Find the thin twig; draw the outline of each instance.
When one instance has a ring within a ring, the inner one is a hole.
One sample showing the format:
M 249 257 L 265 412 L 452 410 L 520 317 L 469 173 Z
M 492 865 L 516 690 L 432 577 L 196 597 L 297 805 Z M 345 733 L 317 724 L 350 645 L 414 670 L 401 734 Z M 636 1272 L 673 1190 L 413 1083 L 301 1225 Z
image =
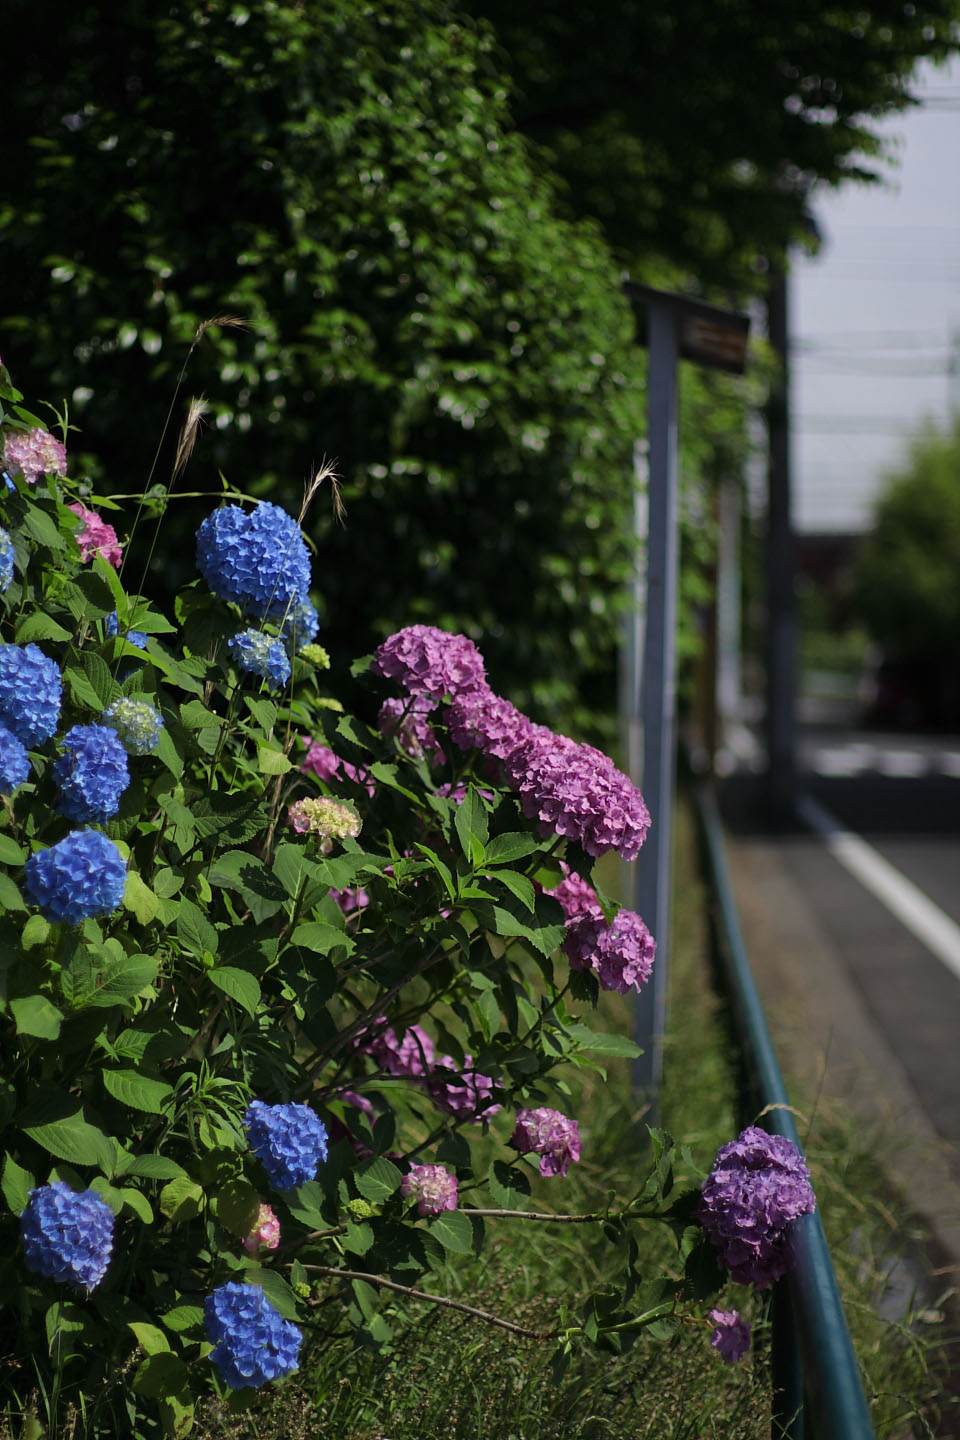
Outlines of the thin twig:
M 497 1327 L 530 1339 L 545 1340 L 552 1338 L 557 1332 L 556 1328 L 549 1330 L 537 1330 L 506 1320 L 487 1311 L 447 1297 L 435 1295 L 400 1284 L 380 1275 L 322 1266 L 304 1265 L 306 1271 L 346 1279 L 363 1281 L 406 1296 L 413 1299 L 456 1310 L 482 1320 Z
M 617 1218 L 605 1212 L 572 1215 L 490 1208 L 475 1208 L 459 1207 L 463 1214 L 484 1217 L 515 1218 L 533 1221 L 576 1224 L 605 1221 Z

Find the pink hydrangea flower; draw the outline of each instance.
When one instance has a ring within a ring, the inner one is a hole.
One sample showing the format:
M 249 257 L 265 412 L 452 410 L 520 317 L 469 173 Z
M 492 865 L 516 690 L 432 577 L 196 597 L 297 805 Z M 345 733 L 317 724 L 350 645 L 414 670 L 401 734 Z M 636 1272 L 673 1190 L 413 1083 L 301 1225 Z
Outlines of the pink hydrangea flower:
M 591 885 L 563 861 L 559 862 L 565 878 L 555 887 L 544 892 L 558 900 L 564 910 L 565 920 L 568 925 L 588 916 L 603 920 L 603 911 L 595 891 Z
M 397 1032 L 380 1021 L 376 1027 L 360 1032 L 355 1041 L 355 1046 L 369 1055 L 376 1065 L 396 1077 L 424 1079 L 433 1064 L 435 1049 L 433 1040 L 421 1026 L 414 1024 L 409 1026 L 398 1036 Z
M 76 532 L 75 538 L 80 548 L 82 564 L 91 561 L 96 553 L 100 553 L 115 569 L 119 568 L 123 553 L 113 526 L 103 521 L 98 513 L 89 509 L 78 502 L 69 504 L 68 508 L 83 521 L 82 528 Z
M 254 1254 L 261 1250 L 275 1250 L 280 1244 L 280 1226 L 278 1218 L 270 1205 L 261 1203 L 253 1228 L 243 1241 L 243 1246 L 249 1253 Z
M 436 627 L 418 624 L 406 627 L 388 638 L 375 650 L 371 669 L 375 674 L 394 679 L 410 694 L 424 697 L 436 703 L 446 695 L 454 698 L 483 684 L 485 679 L 484 663 L 480 652 L 470 639 L 460 634 L 452 634 Z
M 568 925 L 564 948 L 570 960 L 571 968 L 580 971 L 589 970 L 596 974 L 603 989 L 624 995 L 632 988 L 638 991 L 650 976 L 654 962 L 656 943 L 641 918 L 631 911 L 622 908 L 608 925 L 602 914 L 585 914 Z
M 467 1054 L 463 1071 L 458 1070 L 452 1057 L 444 1055 L 428 1076 L 428 1091 L 438 1107 L 450 1114 L 466 1120 L 478 1120 L 490 1118 L 503 1107 L 495 1100 L 496 1088 L 495 1081 L 472 1068 L 472 1056 Z
M 338 755 L 321 741 L 311 739 L 301 768 L 302 773 L 312 773 L 325 783 L 329 783 L 335 778 L 341 776 L 354 783 L 365 787 L 368 793 L 373 796 L 376 785 L 364 767 L 356 767 Z
M 749 1322 L 742 1318 L 736 1310 L 727 1312 L 714 1309 L 709 1312 L 709 1321 L 715 1326 L 710 1342 L 727 1364 L 735 1364 L 749 1352 L 751 1341 L 751 1327 Z
M 419 1165 L 413 1164 L 401 1182 L 401 1192 L 405 1198 L 416 1199 L 418 1212 L 421 1217 L 435 1216 L 457 1208 L 458 1186 L 456 1177 L 442 1165 Z
M 518 743 L 538 728 L 532 721 L 508 701 L 498 696 L 487 685 L 482 685 L 457 697 L 451 704 L 448 715 L 448 722 L 451 740 L 462 750 L 477 748 L 487 760 L 495 762 L 503 760 Z
M 397 745 L 414 760 L 427 759 L 432 767 L 444 763 L 446 756 L 433 728 L 425 717 L 435 706 L 421 697 L 413 697 L 406 700 L 398 698 L 389 698 L 382 703 L 378 716 L 378 729 L 383 736 L 395 738 Z
M 324 797 L 301 799 L 288 808 L 287 819 L 298 834 L 314 834 L 321 837 L 321 847 L 327 854 L 333 839 L 356 838 L 361 829 L 361 820 L 355 809 L 345 802 Z
M 581 1141 L 577 1121 L 549 1107 L 541 1107 L 534 1109 L 518 1109 L 515 1127 L 510 1142 L 520 1153 L 531 1153 L 540 1156 L 540 1172 L 542 1176 L 566 1175 L 570 1163 L 579 1161 L 581 1153 Z
M 626 861 L 635 860 L 649 828 L 650 815 L 639 791 L 608 757 L 593 746 L 582 744 L 539 727 L 516 745 L 503 762 L 506 777 L 518 794 L 524 815 L 539 822 L 542 835 L 553 832 L 579 842 L 587 853 L 597 857 L 614 848 Z
M 369 905 L 370 897 L 367 891 L 361 887 L 345 887 L 341 889 L 331 889 L 329 893 L 331 897 L 346 915 L 361 911 Z
M 67 475 L 67 457 L 64 445 L 41 426 L 27 431 L 5 431 L 3 457 L 6 468 L 14 475 L 19 471 L 28 483 L 35 484 L 41 474 Z

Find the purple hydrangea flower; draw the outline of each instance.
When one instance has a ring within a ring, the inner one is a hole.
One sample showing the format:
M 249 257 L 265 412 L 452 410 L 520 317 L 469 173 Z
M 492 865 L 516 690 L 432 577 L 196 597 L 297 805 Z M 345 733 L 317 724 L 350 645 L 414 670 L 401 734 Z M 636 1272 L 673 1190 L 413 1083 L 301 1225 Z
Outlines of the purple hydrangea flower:
M 294 1323 L 283 1318 L 258 1286 L 230 1281 L 209 1294 L 204 1301 L 204 1319 L 207 1338 L 214 1346 L 210 1358 L 224 1382 L 233 1389 L 255 1388 L 297 1370 L 302 1334 Z
M 13 580 L 15 554 L 12 540 L 8 532 L 0 527 L 0 593 L 5 592 Z
M 537 729 L 533 722 L 508 701 L 498 696 L 485 684 L 453 699 L 448 714 L 450 738 L 462 750 L 477 748 L 488 760 L 502 761 L 518 743 Z
M 433 728 L 425 716 L 435 708 L 432 702 L 421 697 L 413 697 L 408 699 L 388 698 L 380 707 L 377 724 L 381 734 L 388 738 L 393 737 L 400 748 L 414 760 L 427 759 L 432 767 L 444 763 L 446 757 Z
M 751 1327 L 749 1322 L 742 1318 L 736 1310 L 726 1312 L 713 1308 L 708 1317 L 714 1328 L 710 1343 L 720 1354 L 723 1360 L 728 1364 L 735 1364 L 749 1352 L 751 1340 Z
M 581 1141 L 577 1121 L 549 1107 L 540 1107 L 535 1109 L 520 1109 L 517 1113 L 515 1128 L 509 1142 L 521 1153 L 531 1153 L 540 1156 L 540 1172 L 542 1176 L 565 1176 L 570 1164 L 579 1161 L 581 1153 Z
M 56 810 L 68 818 L 81 823 L 106 821 L 117 812 L 121 798 L 130 781 L 127 753 L 115 730 L 105 725 L 73 726 L 62 741 L 63 753 L 53 765 L 53 775 L 59 787 Z
M 429 1072 L 427 1087 L 430 1095 L 439 1108 L 454 1116 L 466 1120 L 486 1120 L 503 1108 L 495 1099 L 496 1085 L 494 1080 L 472 1068 L 472 1058 L 468 1053 L 463 1071 L 458 1070 L 452 1057 L 444 1056 Z
M 8 644 L 0 646 L 0 720 L 28 749 L 47 740 L 56 732 L 62 697 L 62 685 L 59 667 L 34 644 L 22 646 Z
M 284 619 L 292 607 L 306 600 L 310 584 L 309 556 L 300 527 L 282 508 L 268 501 L 261 501 L 251 514 L 234 505 L 223 506 L 204 520 L 197 532 L 197 565 L 210 590 L 221 599 L 235 603 L 242 609 L 261 618 Z
M 243 1120 L 251 1148 L 260 1160 L 272 1184 L 280 1191 L 289 1190 L 315 1178 L 319 1163 L 327 1157 L 327 1134 L 325 1126 L 307 1104 L 289 1103 L 270 1106 L 256 1099 L 247 1108 Z
M 787 1233 L 790 1222 L 815 1209 L 815 1197 L 803 1156 L 792 1142 L 751 1125 L 734 1141 L 722 1147 L 703 1187 L 697 1217 L 717 1251 L 719 1259 L 737 1283 L 752 1284 L 759 1290 L 765 1289 L 789 1269 Z
M 544 892 L 558 900 L 564 911 L 566 925 L 587 917 L 603 920 L 604 916 L 602 907 L 592 886 L 576 872 L 571 869 L 564 861 L 559 861 L 564 877 L 560 884 Z
M 227 643 L 239 668 L 262 678 L 270 689 L 280 689 L 288 682 L 291 673 L 290 660 L 282 643 L 264 632 L 250 629 L 233 636 Z
M 42 427 L 36 427 L 28 431 L 12 430 L 4 431 L 4 442 L 3 457 L 6 468 L 14 474 L 21 473 L 28 484 L 35 484 L 41 474 L 65 476 L 67 471 L 67 457 L 64 445 Z
M 596 974 L 603 989 L 624 995 L 632 988 L 638 991 L 650 976 L 656 951 L 656 943 L 639 915 L 622 908 L 608 925 L 604 917 L 587 914 L 568 925 L 564 948 L 569 958 L 572 969 Z
M 134 630 L 127 630 L 123 637 L 125 641 L 139 649 L 145 649 L 147 644 L 147 637 L 145 633 Z M 117 612 L 115 611 L 107 615 L 105 622 L 105 632 L 108 638 L 116 638 L 119 632 L 119 624 Z
M 635 860 L 650 825 L 650 817 L 640 792 L 602 751 L 540 728 L 518 743 L 503 762 L 508 781 L 518 793 L 524 815 L 539 822 L 542 835 L 552 831 L 579 842 L 587 853 L 596 857 L 614 849 L 627 861 Z
M 375 790 L 375 784 L 366 769 L 356 767 L 338 755 L 321 741 L 315 740 L 307 740 L 308 749 L 301 766 L 301 772 L 314 774 L 325 783 L 329 783 L 335 778 L 342 776 L 349 781 L 365 787 L 368 793 L 372 796 Z
M 98 831 L 84 829 L 72 832 L 54 846 L 31 855 L 25 865 L 24 888 L 28 898 L 48 920 L 78 923 L 85 918 L 109 914 L 119 906 L 125 889 L 127 865 L 115 843 Z
M 125 696 L 116 700 L 102 713 L 101 722 L 115 731 L 128 754 L 144 756 L 152 752 L 159 742 L 161 732 L 164 727 L 162 719 L 154 707 L 142 700 Z
M 367 908 L 370 903 L 370 895 L 363 887 L 347 887 L 340 889 L 330 889 L 329 894 L 345 915 L 349 915 Z
M 377 1066 L 396 1077 L 423 1079 L 433 1065 L 435 1052 L 433 1040 L 419 1025 L 414 1024 L 407 1027 L 399 1037 L 393 1028 L 379 1028 L 361 1032 L 355 1042 L 356 1047 L 369 1055 Z
M 397 680 L 409 694 L 425 697 L 437 703 L 446 695 L 454 697 L 467 692 L 484 683 L 485 674 L 482 656 L 472 641 L 463 635 L 450 633 L 433 626 L 415 624 L 404 628 L 384 641 L 374 653 L 372 668 L 374 673 Z
M 0 794 L 8 795 L 29 778 L 30 772 L 30 763 L 26 747 L 4 725 L 0 725 Z
M 416 1200 L 418 1213 L 421 1217 L 437 1216 L 443 1212 L 457 1209 L 458 1183 L 456 1177 L 442 1165 L 421 1165 L 413 1164 L 401 1182 L 401 1192 L 405 1198 Z
M 114 1215 L 102 1198 L 92 1189 L 76 1192 L 62 1181 L 31 1189 L 28 1202 L 20 1218 L 20 1236 L 27 1268 L 45 1277 L 91 1292 L 102 1279 L 109 1265 L 113 1247 Z

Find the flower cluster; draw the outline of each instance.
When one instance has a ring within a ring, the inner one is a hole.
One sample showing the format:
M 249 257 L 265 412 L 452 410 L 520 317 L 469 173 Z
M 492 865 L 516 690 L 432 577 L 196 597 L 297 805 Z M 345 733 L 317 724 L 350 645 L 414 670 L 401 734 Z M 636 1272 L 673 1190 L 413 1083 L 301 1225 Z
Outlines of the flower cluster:
M 290 661 L 285 648 L 280 641 L 262 631 L 248 629 L 232 637 L 227 643 L 239 668 L 262 678 L 271 689 L 279 689 L 286 685 L 291 675 Z
M 302 1335 L 294 1323 L 283 1318 L 258 1285 L 230 1282 L 221 1286 L 204 1300 L 204 1320 L 207 1339 L 215 1346 L 209 1356 L 225 1384 L 234 1389 L 256 1388 L 297 1369 Z
M 21 784 L 30 777 L 30 763 L 26 748 L 4 725 L 0 725 L 0 794 L 10 794 Z
M 425 716 L 434 708 L 431 702 L 419 697 L 413 697 L 407 700 L 389 698 L 381 705 L 377 722 L 380 733 L 387 737 L 393 737 L 400 748 L 415 760 L 427 759 L 431 765 L 443 764 L 446 757 L 434 730 Z
M 507 778 L 519 795 L 524 815 L 539 822 L 542 834 L 553 832 L 580 843 L 587 853 L 595 857 L 614 849 L 627 861 L 635 860 L 649 828 L 650 817 L 640 792 L 606 755 L 595 748 L 539 728 L 518 743 L 503 762 Z
M 14 475 L 20 472 L 27 483 L 35 484 L 41 474 L 64 476 L 68 467 L 65 446 L 41 426 L 28 431 L 10 430 L 5 431 L 3 457 L 6 468 Z
M 749 1352 L 751 1340 L 751 1325 L 736 1310 L 728 1311 L 712 1309 L 707 1316 L 714 1328 L 710 1341 L 711 1346 L 716 1349 L 727 1364 L 735 1364 Z
M 147 637 L 145 633 L 133 630 L 127 630 L 123 636 L 124 640 L 139 649 L 146 649 Z M 105 622 L 105 632 L 108 638 L 114 638 L 118 636 L 119 630 L 119 623 L 116 611 L 107 615 Z
M 327 1133 L 324 1125 L 308 1105 L 295 1103 L 273 1105 L 257 1100 L 248 1105 L 243 1120 L 251 1148 L 260 1160 L 272 1184 L 280 1191 L 290 1190 L 314 1178 L 319 1164 L 327 1156 Z
M 223 506 L 204 520 L 197 531 L 197 565 L 210 590 L 221 599 L 235 603 L 243 610 L 262 619 L 267 617 L 283 621 L 294 606 L 306 600 L 310 583 L 309 557 L 299 524 L 280 507 L 262 500 L 251 514 L 234 505 Z
M 434 1062 L 434 1044 L 430 1036 L 417 1024 L 409 1026 L 399 1038 L 393 1028 L 376 1029 L 373 1033 L 361 1032 L 355 1046 L 369 1054 L 379 1068 L 383 1069 L 393 1076 L 420 1079 L 426 1076 Z
M 13 580 L 15 555 L 12 539 L 6 529 L 0 528 L 0 593 L 5 592 Z
M 565 1176 L 570 1164 L 579 1161 L 581 1153 L 581 1141 L 577 1121 L 549 1107 L 540 1107 L 535 1109 L 519 1109 L 510 1142 L 520 1153 L 531 1153 L 540 1156 L 540 1172 L 542 1176 Z
M 117 812 L 121 797 L 130 781 L 127 754 L 116 731 L 108 726 L 94 724 L 87 726 L 73 726 L 62 741 L 63 753 L 53 766 L 53 773 L 59 789 L 56 805 L 58 812 L 79 823 L 104 822 Z
M 287 813 L 288 821 L 298 834 L 314 834 L 322 837 L 327 849 L 333 839 L 355 838 L 359 835 L 362 821 L 356 811 L 349 803 L 325 797 L 305 798 L 290 806 Z
M 525 738 L 540 728 L 508 701 L 498 696 L 485 684 L 453 699 L 448 712 L 448 722 L 451 740 L 462 750 L 476 748 L 490 760 L 501 761 Z
M 450 633 L 429 625 L 416 624 L 404 628 L 384 641 L 374 653 L 372 667 L 374 673 L 396 680 L 411 695 L 423 696 L 436 703 L 446 695 L 454 697 L 474 689 L 484 683 L 485 674 L 483 661 L 479 651 L 472 641 L 462 635 Z
M 372 796 L 375 788 L 374 782 L 365 769 L 356 767 L 336 754 L 332 749 L 316 739 L 307 741 L 308 747 L 301 768 L 302 773 L 311 773 L 325 783 L 329 783 L 335 778 L 342 776 L 349 781 L 365 787 L 368 793 Z
M 650 976 L 656 951 L 656 943 L 639 915 L 622 908 L 608 925 L 603 915 L 584 914 L 568 926 L 564 947 L 573 970 L 590 971 L 596 974 L 603 989 L 625 995 L 632 988 L 638 991 Z
M 306 647 L 312 645 L 319 628 L 317 612 L 311 603 L 304 598 L 300 598 L 291 604 L 283 620 L 281 631 L 282 638 L 288 643 L 293 653 L 299 653 Z
M 158 712 L 146 701 L 124 696 L 113 702 L 103 713 L 101 722 L 116 732 L 127 753 L 137 756 L 144 756 L 152 752 L 159 743 L 163 722 Z
M 739 1137 L 721 1148 L 703 1188 L 697 1216 L 733 1280 L 764 1290 L 788 1270 L 787 1226 L 798 1217 L 815 1210 L 815 1198 L 808 1171 L 799 1149 L 790 1141 L 754 1126 L 746 1128 Z
M 457 1069 L 455 1061 L 449 1056 L 444 1056 L 430 1071 L 427 1082 L 428 1093 L 440 1109 L 463 1120 L 487 1120 L 502 1108 L 496 1099 L 496 1081 L 472 1068 L 472 1056 L 467 1054 L 463 1071 Z
M 24 886 L 27 896 L 48 920 L 78 923 L 84 919 L 109 914 L 120 905 L 126 882 L 126 863 L 114 842 L 98 831 L 85 829 L 72 832 L 49 849 L 36 852 L 29 857 L 25 865 Z
M 26 1266 L 35 1273 L 91 1292 L 102 1279 L 109 1265 L 113 1247 L 114 1214 L 94 1190 L 76 1192 L 62 1181 L 31 1189 L 28 1203 L 21 1216 L 20 1235 Z
M 604 913 L 593 887 L 562 860 L 560 866 L 564 876 L 560 884 L 544 893 L 558 900 L 564 910 L 565 922 L 568 926 L 586 917 L 603 920 Z
M 419 1217 L 437 1216 L 443 1212 L 457 1209 L 458 1185 L 456 1177 L 442 1165 L 419 1165 L 413 1164 L 401 1183 L 401 1192 L 405 1198 L 416 1200 Z
M 75 536 L 80 552 L 81 563 L 89 563 L 97 552 L 117 570 L 120 565 L 123 553 L 113 526 L 103 520 L 99 514 L 76 502 L 67 506 L 82 522 Z
M 30 748 L 52 737 L 57 728 L 62 698 L 62 684 L 59 667 L 34 644 L 22 646 L 8 644 L 0 646 L 0 720 L 26 747 Z
M 251 1232 L 243 1239 L 243 1246 L 250 1254 L 255 1254 L 261 1250 L 273 1250 L 278 1248 L 280 1241 L 280 1226 L 278 1218 L 270 1205 L 261 1202 Z

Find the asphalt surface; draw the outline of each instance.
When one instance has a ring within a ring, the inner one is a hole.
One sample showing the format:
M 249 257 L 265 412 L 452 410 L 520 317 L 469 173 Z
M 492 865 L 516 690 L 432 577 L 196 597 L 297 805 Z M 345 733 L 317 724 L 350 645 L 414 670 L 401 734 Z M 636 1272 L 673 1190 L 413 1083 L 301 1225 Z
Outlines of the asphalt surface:
M 729 836 L 729 860 L 745 941 L 784 1070 L 807 1096 L 820 1093 L 844 1102 L 877 1138 L 895 1185 L 932 1230 L 938 1259 L 960 1279 L 960 977 L 878 898 L 839 862 L 820 836 L 802 824 L 773 830 L 765 820 L 758 777 L 740 772 L 723 781 L 720 796 Z M 802 790 L 922 891 L 954 923 L 960 926 L 960 738 L 881 736 L 839 730 L 806 729 L 801 736 Z

